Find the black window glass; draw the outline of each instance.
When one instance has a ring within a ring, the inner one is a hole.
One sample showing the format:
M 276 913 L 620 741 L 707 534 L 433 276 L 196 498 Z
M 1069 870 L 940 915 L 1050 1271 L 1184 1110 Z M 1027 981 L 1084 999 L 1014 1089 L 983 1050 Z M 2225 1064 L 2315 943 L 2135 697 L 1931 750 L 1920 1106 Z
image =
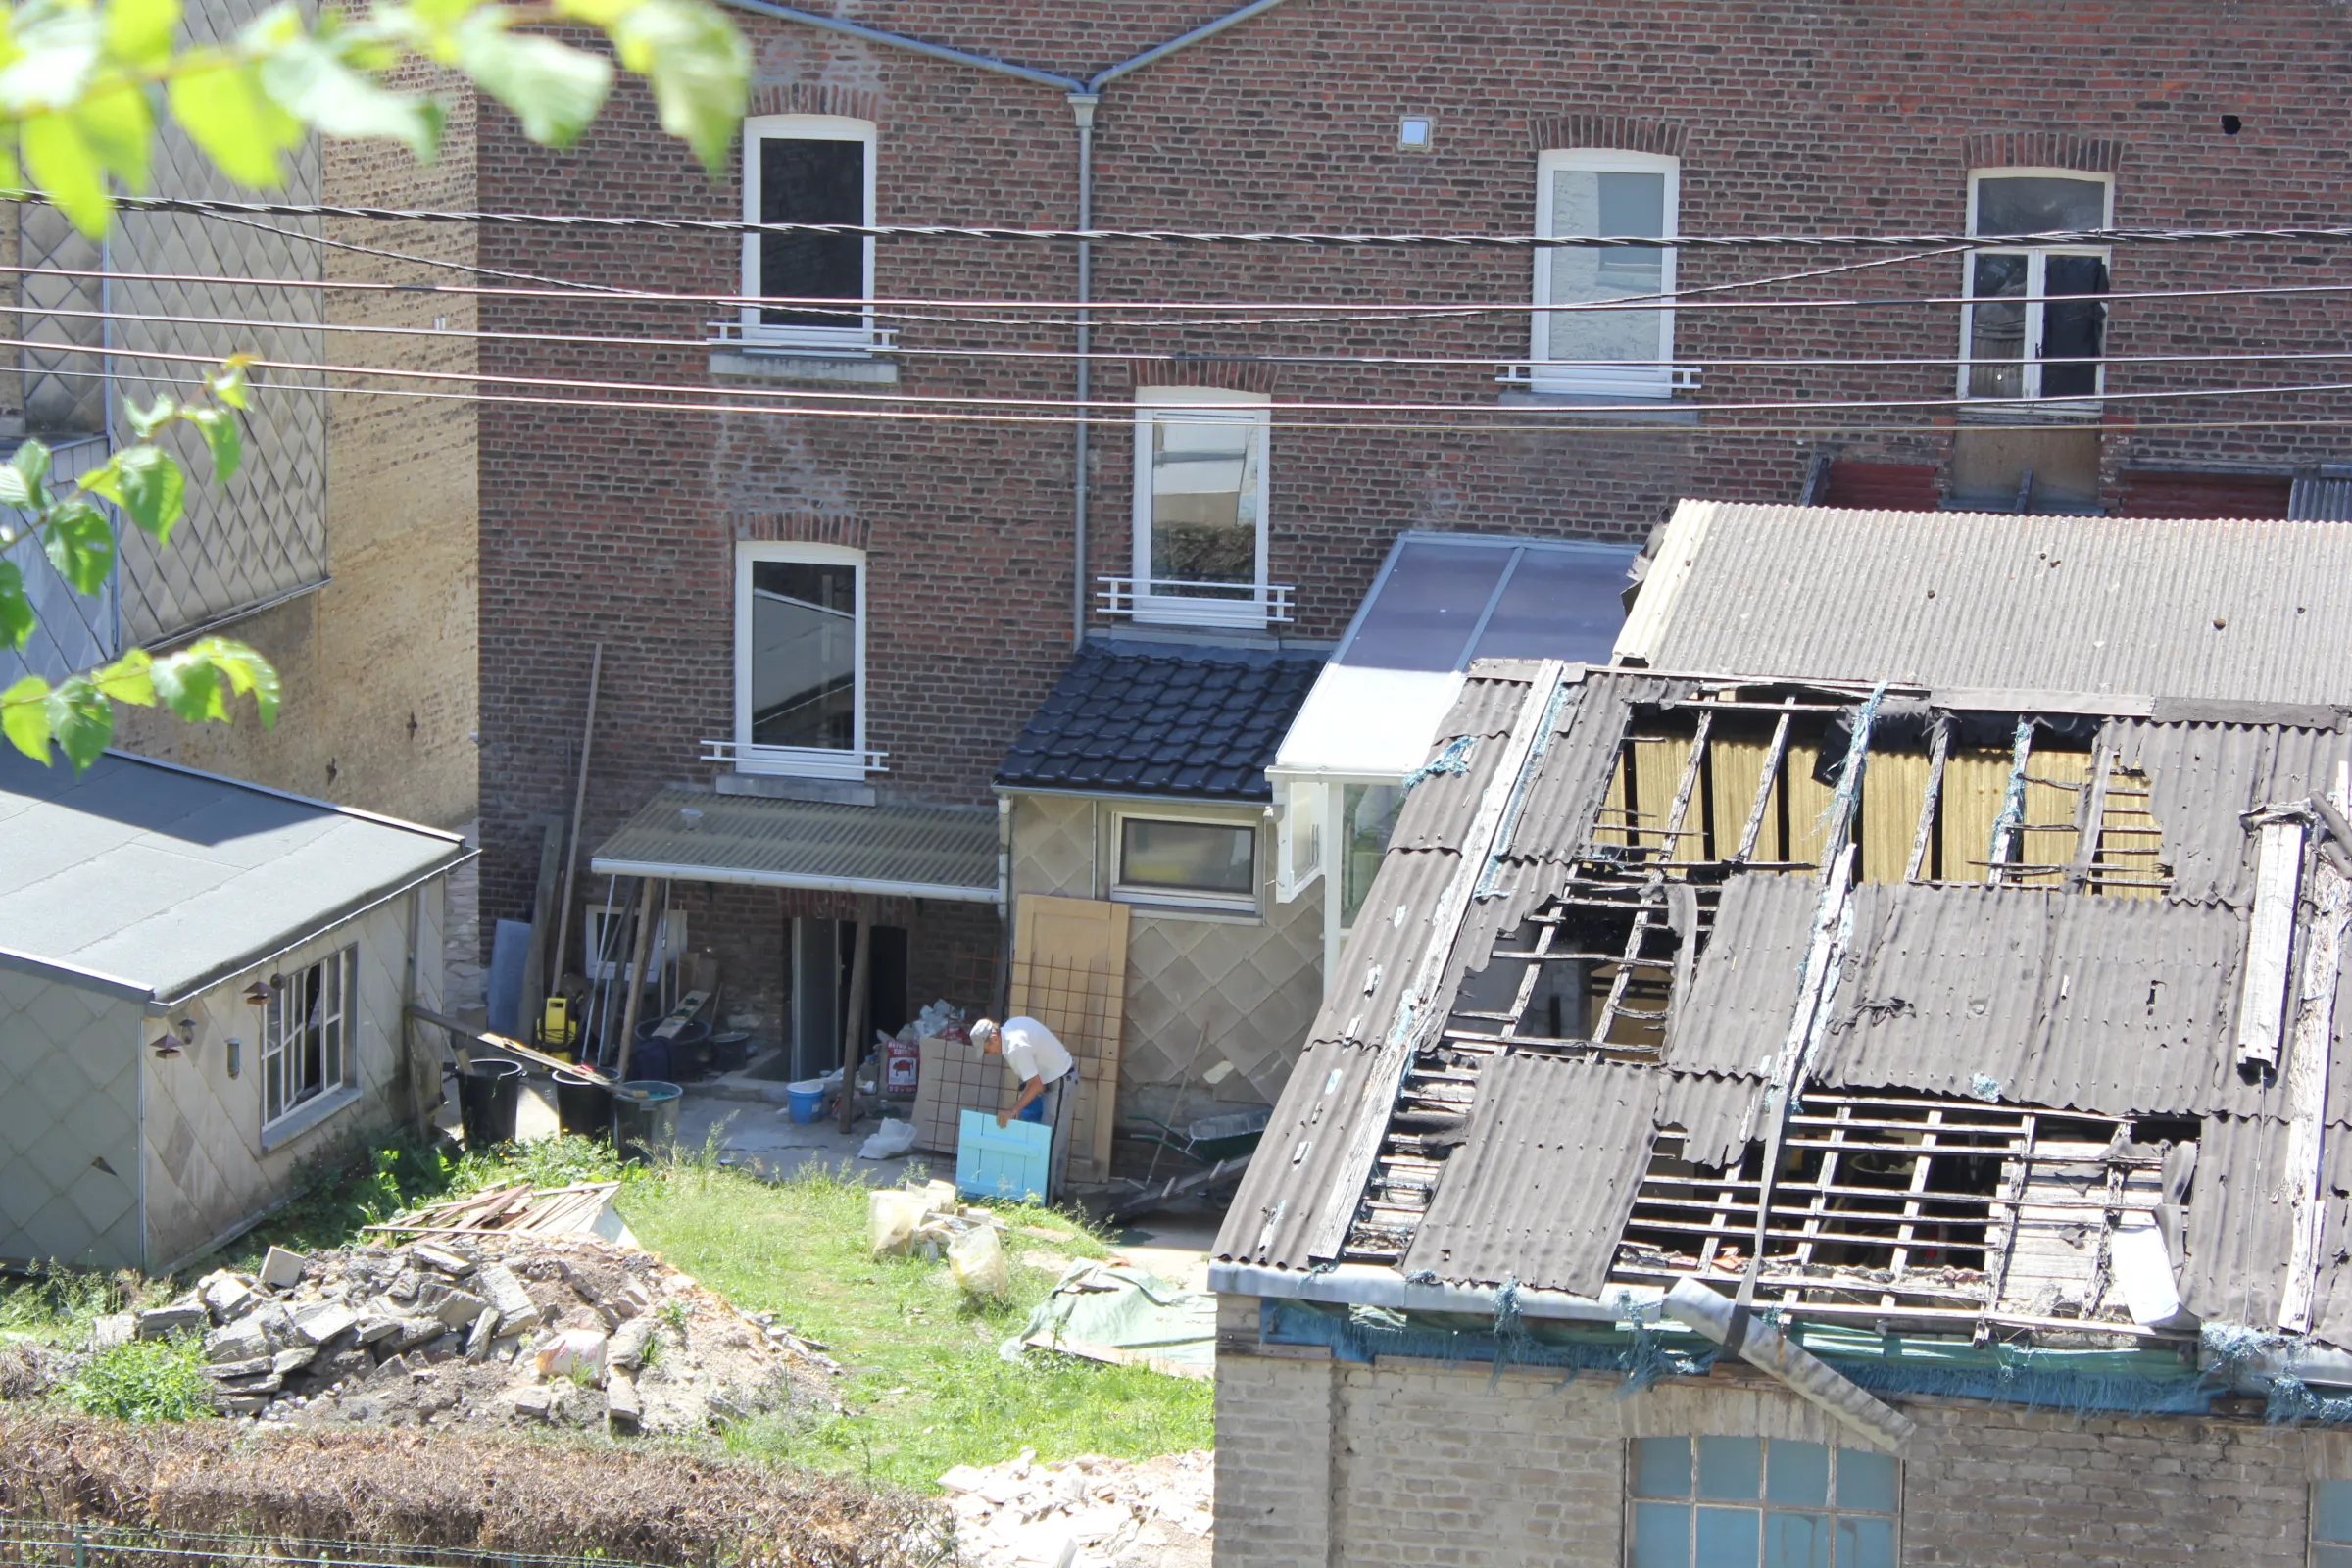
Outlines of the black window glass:
M 2104 305 L 2095 299 L 2068 299 L 2060 296 L 2102 296 L 2109 286 L 2105 260 L 2093 256 L 2050 255 L 2046 261 L 2046 303 L 2042 354 L 2046 361 L 2083 363 L 2047 363 L 2042 369 L 2042 391 L 2045 396 L 2087 396 L 2097 391 L 2095 362 L 2103 351 Z
M 766 138 L 760 141 L 760 221 L 770 223 L 865 224 L 865 144 L 858 141 Z M 858 299 L 864 295 L 863 240 L 856 235 L 769 234 L 759 238 L 759 285 L 761 296 Z M 762 310 L 761 321 L 771 325 L 856 327 L 863 324 L 862 311 Z

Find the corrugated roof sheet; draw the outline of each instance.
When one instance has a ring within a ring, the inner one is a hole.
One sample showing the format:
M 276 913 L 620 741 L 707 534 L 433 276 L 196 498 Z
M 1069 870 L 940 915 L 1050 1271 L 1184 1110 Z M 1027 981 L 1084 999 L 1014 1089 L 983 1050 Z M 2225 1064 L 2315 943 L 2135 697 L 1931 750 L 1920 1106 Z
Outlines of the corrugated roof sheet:
M 2239 819 L 2240 813 L 2332 790 L 2337 765 L 2352 756 L 2352 736 L 2323 730 L 2212 724 L 2170 724 L 2132 720 L 2107 725 L 2122 765 L 2143 770 L 2148 775 L 2151 810 L 2162 833 L 2162 857 L 2173 867 L 2172 899 L 2192 902 L 2220 902 L 2243 908 L 2252 899 L 2255 844 Z
M 468 854 L 457 836 L 110 751 L 79 775 L 62 760 L 46 768 L 9 748 L 0 748 L 0 948 L 47 968 L 116 980 L 169 1001 L 228 977 L 403 886 L 455 864 Z
M 1240 649 L 1090 644 L 1081 650 L 1016 739 L 995 777 L 999 787 L 1261 801 L 1272 795 L 1265 773 L 1322 666 L 1319 655 Z
M 2292 1225 L 2286 1167 L 2288 1133 L 2284 1124 L 2269 1118 L 2210 1117 L 2202 1123 L 2192 1193 L 2186 1217 L 2187 1257 L 2175 1268 L 2183 1304 L 2205 1320 L 2269 1328 L 2277 1323 L 2281 1284 L 2291 1249 Z
M 1684 501 L 1669 526 L 1643 594 L 1668 590 L 1658 604 L 1638 603 L 1618 649 L 1657 668 L 1869 681 L 1887 679 L 1931 686 L 2318 704 L 2351 702 L 2352 596 L 2333 590 L 2352 575 L 2352 523 L 1882 512 Z
M 2294 478 L 2290 490 L 2288 517 L 2299 520 L 2352 521 L 2352 478 L 2316 476 Z
M 1820 887 L 1812 875 L 1749 874 L 1732 878 L 1723 888 L 1711 938 L 1694 964 L 1690 989 L 1669 1018 L 1662 1058 L 1669 1067 L 1695 1073 L 1767 1073 L 1783 1049 L 1790 1026 L 1804 956 L 1819 903 Z
M 635 875 L 990 903 L 997 897 L 997 814 L 992 810 L 906 806 L 871 807 L 717 794 L 674 788 L 662 791 L 596 849 L 591 870 L 600 875 Z
M 1408 850 L 1459 849 L 1462 834 L 1500 760 L 1518 710 L 1524 702 L 1537 665 L 1495 662 L 1467 679 L 1437 734 L 1428 758 L 1433 763 L 1446 759 L 1459 742 L 1469 743 L 1444 769 L 1426 772 L 1410 788 L 1389 846 Z
M 1466 1141 L 1446 1163 L 1437 1190 L 1401 1264 L 1407 1274 L 1429 1271 L 1443 1281 L 1496 1282 L 1512 1278 L 1527 1286 L 1595 1295 L 1602 1286 L 1649 1158 L 1664 1075 L 1646 1067 L 1507 1054 L 1483 1067 Z
M 1288 1082 L 1219 1231 L 1214 1254 L 1221 1258 L 1299 1270 L 1311 1266 L 1310 1241 L 1325 1199 L 1346 1162 L 1343 1157 L 1352 1125 L 1350 1118 L 1363 1103 L 1379 1054 L 1376 1049 L 1348 1041 L 1311 1040 Z M 1381 1108 L 1384 1124 L 1391 1111 Z

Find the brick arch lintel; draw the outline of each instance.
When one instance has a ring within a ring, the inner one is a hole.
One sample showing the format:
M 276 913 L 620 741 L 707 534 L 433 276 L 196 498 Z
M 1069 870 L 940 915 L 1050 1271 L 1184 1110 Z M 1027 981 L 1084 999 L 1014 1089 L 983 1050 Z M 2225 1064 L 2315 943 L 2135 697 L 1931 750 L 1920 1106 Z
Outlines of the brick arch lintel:
M 872 89 L 852 88 L 819 82 L 795 81 L 757 83 L 752 88 L 748 113 L 753 116 L 786 114 L 836 116 L 879 122 L 880 94 Z
M 2123 144 L 2117 140 L 2086 136 L 2064 130 L 2009 131 L 1972 133 L 1962 138 L 1962 153 L 1965 166 L 1972 171 L 2007 168 L 2043 168 L 2114 174 L 2120 166 Z
M 737 542 L 800 542 L 833 544 L 863 550 L 869 547 L 870 525 L 866 520 L 846 515 L 809 513 L 768 513 L 731 512 L 725 514 L 731 539 Z
M 1682 157 L 1688 137 L 1688 127 L 1674 122 L 1616 114 L 1571 112 L 1534 117 L 1530 122 L 1530 135 L 1535 152 L 1588 148 L 1600 148 Z
M 1133 387 L 1193 387 L 1273 394 L 1278 384 L 1278 366 L 1262 361 L 1232 359 L 1171 357 L 1130 360 Z

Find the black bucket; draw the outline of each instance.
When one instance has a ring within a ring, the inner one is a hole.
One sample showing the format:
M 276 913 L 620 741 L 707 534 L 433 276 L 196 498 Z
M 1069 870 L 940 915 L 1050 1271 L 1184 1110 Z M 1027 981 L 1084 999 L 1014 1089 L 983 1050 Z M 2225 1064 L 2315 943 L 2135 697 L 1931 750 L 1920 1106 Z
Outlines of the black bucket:
M 622 1159 L 647 1160 L 675 1143 L 677 1118 L 682 1090 L 673 1083 L 646 1080 L 630 1080 L 612 1095 L 613 1144 Z
M 728 1030 L 712 1036 L 713 1068 L 720 1073 L 738 1072 L 748 1066 L 751 1048 L 751 1035 L 747 1030 Z
M 655 1036 L 665 1020 L 656 1019 L 642 1022 L 637 1026 L 637 1043 L 631 1065 L 643 1064 L 643 1074 L 648 1080 L 661 1081 L 668 1079 L 693 1080 L 709 1075 L 712 1065 L 712 1028 L 707 1021 L 695 1020 L 686 1023 L 664 1042 Z M 667 1052 L 658 1057 L 650 1054 L 665 1044 Z
M 601 1139 L 611 1136 L 612 1094 L 604 1080 L 577 1071 L 558 1070 L 552 1073 L 561 1131 L 564 1136 Z
M 459 1085 L 461 1117 L 467 1149 L 477 1151 L 514 1141 L 518 1103 L 524 1073 L 521 1063 L 503 1058 L 481 1057 L 471 1060 L 461 1075 Z

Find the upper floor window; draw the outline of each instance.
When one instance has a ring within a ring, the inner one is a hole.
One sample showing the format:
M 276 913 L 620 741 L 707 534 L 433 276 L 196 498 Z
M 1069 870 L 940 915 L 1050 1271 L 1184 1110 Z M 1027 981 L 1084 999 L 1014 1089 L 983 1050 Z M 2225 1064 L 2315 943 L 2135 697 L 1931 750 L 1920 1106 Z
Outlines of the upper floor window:
M 2028 400 L 2096 396 L 2101 390 L 2109 251 L 2103 246 L 2023 245 L 1985 248 L 1968 256 L 1963 319 L 1962 397 Z M 1969 235 L 2017 236 L 2104 229 L 2111 226 L 2113 184 L 2109 176 L 2059 171 L 2004 170 L 1976 172 L 1970 175 Z
M 1195 624 L 1262 626 L 1266 620 L 1267 468 L 1271 401 L 1262 394 L 1204 388 L 1146 388 L 1138 391 L 1134 522 L 1134 613 L 1137 619 Z
M 875 125 L 869 122 L 830 116 L 777 115 L 746 120 L 744 145 L 744 214 L 746 222 L 870 225 L 875 221 Z M 745 340 L 820 351 L 863 351 L 873 343 L 873 313 L 863 302 L 872 295 L 874 240 L 858 235 L 753 234 L 744 237 L 742 289 L 746 295 L 802 300 L 842 300 L 844 306 L 744 307 L 742 320 Z
M 1895 1568 L 1899 1488 L 1896 1461 L 1876 1453 L 1813 1443 L 1762 1438 L 1677 1438 L 1635 1439 L 1629 1458 L 1628 1568 Z
M 843 546 L 797 543 L 745 543 L 737 545 L 736 616 L 735 761 L 744 770 L 862 779 L 867 769 L 863 674 L 864 561 L 862 552 Z
M 1674 387 L 1672 294 L 1675 286 L 1676 253 L 1666 248 L 1540 249 L 1535 253 L 1535 303 L 1556 307 L 1656 299 L 1665 302 L 1659 309 L 1540 310 L 1534 313 L 1531 384 L 1535 391 L 1638 398 L 1667 398 Z M 1542 153 L 1538 165 L 1537 234 L 1545 237 L 1578 236 L 1670 238 L 1678 233 L 1679 160 L 1669 156 L 1602 149 L 1576 149 Z
M 356 944 L 274 980 L 263 1018 L 261 1053 L 264 1131 L 316 1099 L 351 1085 L 355 1077 L 358 970 Z

